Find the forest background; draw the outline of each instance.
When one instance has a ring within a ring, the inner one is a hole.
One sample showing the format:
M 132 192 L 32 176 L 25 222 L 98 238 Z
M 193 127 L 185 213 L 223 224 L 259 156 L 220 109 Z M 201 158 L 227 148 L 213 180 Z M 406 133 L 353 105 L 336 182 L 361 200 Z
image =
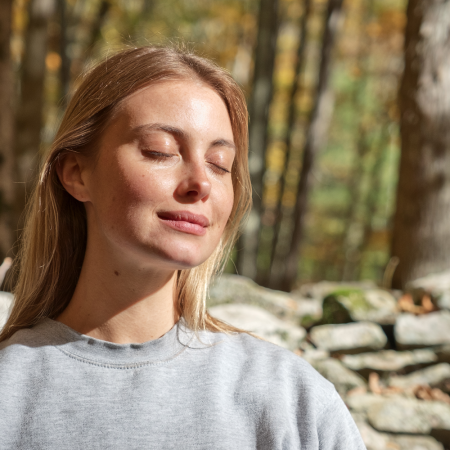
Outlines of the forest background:
M 228 70 L 246 93 L 250 114 L 250 166 L 254 191 L 254 208 L 226 270 L 249 276 L 264 286 L 288 291 L 303 283 L 321 280 L 373 280 L 386 287 L 400 287 L 413 278 L 450 267 L 450 235 L 446 222 L 450 207 L 450 164 L 445 164 L 450 148 L 445 136 L 449 83 L 445 60 L 449 52 L 450 11 L 445 1 L 393 0 L 0 0 L 0 257 L 13 256 L 21 226 L 26 194 L 32 189 L 37 167 L 52 141 L 68 98 L 79 82 L 83 71 L 100 59 L 126 46 L 153 44 L 182 43 Z M 423 106 L 440 104 L 430 112 Z

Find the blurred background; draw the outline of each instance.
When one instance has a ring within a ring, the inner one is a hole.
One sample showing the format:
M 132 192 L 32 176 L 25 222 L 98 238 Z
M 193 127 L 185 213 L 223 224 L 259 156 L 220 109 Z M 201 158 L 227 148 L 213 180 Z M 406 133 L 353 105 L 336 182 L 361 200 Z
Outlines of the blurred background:
M 227 69 L 243 88 L 249 107 L 249 163 L 253 188 L 253 208 L 223 276 L 212 284 L 207 308 L 211 315 L 298 353 L 332 383 L 347 404 L 369 450 L 450 450 L 450 0 L 0 0 L 0 260 L 16 255 L 26 200 L 33 188 L 40 163 L 51 144 L 67 102 L 87 68 L 116 51 L 131 46 L 154 44 L 184 45 Z M 0 291 L 0 328 L 5 323 L 13 295 Z M 11 262 L 6 259 L 0 267 L 0 285 Z
M 226 68 L 245 91 L 250 113 L 250 167 L 254 191 L 254 208 L 226 270 L 248 276 L 265 287 L 287 291 L 317 280 L 344 281 L 371 280 L 387 288 L 402 288 L 410 280 L 450 268 L 450 230 L 448 224 L 450 204 L 450 137 L 446 120 L 450 111 L 450 63 L 450 44 L 447 39 L 450 17 L 447 2 L 404 0 L 0 0 L 0 258 L 14 256 L 26 198 L 32 188 L 39 162 L 50 146 L 67 101 L 87 67 L 124 46 L 182 43 Z

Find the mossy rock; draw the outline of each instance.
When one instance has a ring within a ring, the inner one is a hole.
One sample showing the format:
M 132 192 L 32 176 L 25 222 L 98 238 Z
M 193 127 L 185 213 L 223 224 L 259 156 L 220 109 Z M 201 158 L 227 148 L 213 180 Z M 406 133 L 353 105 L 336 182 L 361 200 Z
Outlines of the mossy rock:
M 323 304 L 323 311 L 322 324 L 335 324 L 348 323 L 356 321 L 371 321 L 383 324 L 394 324 L 397 313 L 396 308 L 396 302 L 393 296 L 389 292 L 379 289 L 365 290 L 354 288 L 342 288 L 334 291 L 325 297 Z

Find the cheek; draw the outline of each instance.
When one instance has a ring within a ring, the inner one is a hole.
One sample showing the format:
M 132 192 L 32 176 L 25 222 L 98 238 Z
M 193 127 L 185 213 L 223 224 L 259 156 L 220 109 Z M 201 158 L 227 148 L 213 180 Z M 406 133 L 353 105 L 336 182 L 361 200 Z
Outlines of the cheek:
M 139 228 L 140 223 L 153 213 L 154 209 L 159 205 L 169 200 L 173 189 L 171 178 L 162 176 L 156 171 L 149 172 L 146 168 L 124 167 L 118 165 L 100 176 L 98 183 L 102 188 L 97 191 L 97 204 L 102 210 L 103 219 L 108 221 L 113 228 L 127 228 L 131 233 L 133 228 Z
M 233 188 L 231 182 L 229 184 L 222 186 L 217 191 L 217 197 L 215 200 L 216 209 L 216 213 L 218 218 L 218 222 L 222 231 L 225 228 L 234 205 L 234 195 Z

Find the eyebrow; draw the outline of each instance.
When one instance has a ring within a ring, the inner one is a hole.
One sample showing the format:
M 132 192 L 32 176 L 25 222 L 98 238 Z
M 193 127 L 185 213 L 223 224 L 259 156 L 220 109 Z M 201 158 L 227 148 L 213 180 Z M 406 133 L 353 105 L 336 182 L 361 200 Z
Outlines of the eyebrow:
M 170 125 L 159 123 L 154 123 L 152 124 L 147 124 L 141 125 L 133 129 L 133 133 L 138 133 L 142 131 L 153 131 L 153 130 L 166 132 L 184 140 L 188 140 L 188 134 L 184 131 L 176 127 Z M 236 151 L 236 145 L 232 141 L 225 139 L 221 138 L 213 141 L 210 145 L 210 147 L 218 147 L 222 146 L 230 148 Z
M 236 150 L 236 146 L 233 142 L 226 139 L 219 139 L 212 142 L 211 147 L 222 146 L 228 147 L 234 150 Z

